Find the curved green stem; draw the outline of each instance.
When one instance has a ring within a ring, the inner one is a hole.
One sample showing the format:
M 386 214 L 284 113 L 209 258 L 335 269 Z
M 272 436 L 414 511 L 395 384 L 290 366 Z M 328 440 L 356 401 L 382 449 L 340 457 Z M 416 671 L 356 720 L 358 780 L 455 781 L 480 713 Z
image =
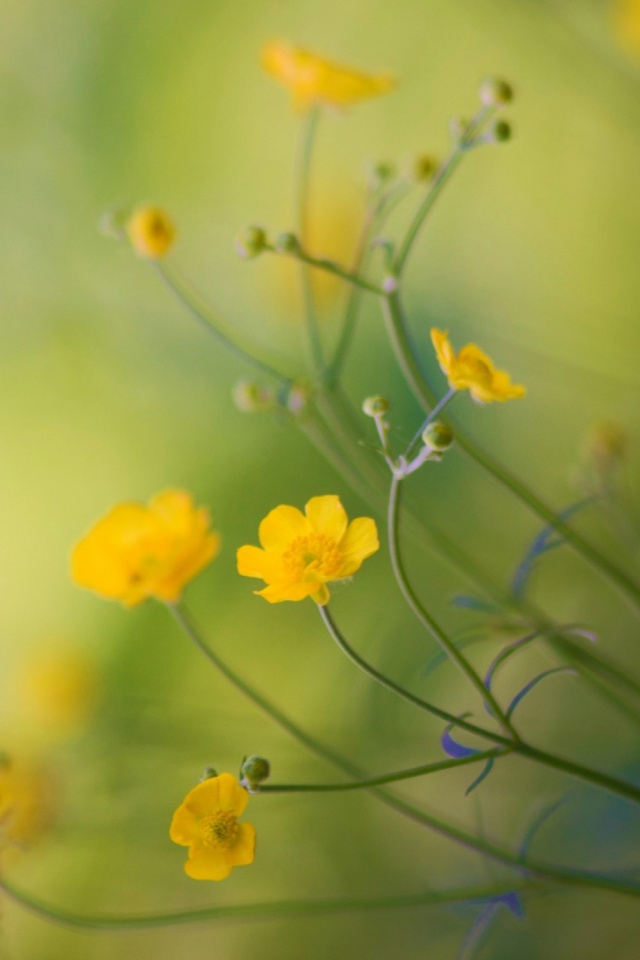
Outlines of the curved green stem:
M 318 605 L 318 609 L 322 619 L 330 634 L 345 655 L 366 675 L 396 695 L 420 709 L 433 715 L 447 723 L 466 730 L 474 734 L 506 747 L 510 747 L 514 744 L 512 740 L 487 729 L 468 722 L 464 718 L 456 716 L 418 697 L 388 678 L 387 676 L 373 667 L 352 648 L 336 625 L 327 607 Z
M 253 792 L 260 794 L 273 793 L 341 792 L 359 790 L 421 777 L 446 770 L 455 769 L 502 756 L 508 751 L 493 748 L 489 750 L 481 751 L 465 757 L 439 761 L 354 782 L 327 784 L 266 784 L 262 785 Z
M 456 442 L 461 449 L 475 462 L 547 524 L 551 526 L 586 560 L 610 580 L 640 610 L 640 587 L 622 570 L 605 557 L 567 524 L 531 490 L 505 467 L 485 452 L 459 428 L 455 427 Z M 399 294 L 395 292 L 381 299 L 391 342 L 397 359 L 416 398 L 426 412 L 430 411 L 436 403 L 436 399 L 426 380 L 407 330 Z
M 475 688 L 491 713 L 501 725 L 503 729 L 514 742 L 518 741 L 519 737 L 511 722 L 494 696 L 466 658 L 421 603 L 411 585 L 406 574 L 400 552 L 398 517 L 399 513 L 401 484 L 402 478 L 396 474 L 392 479 L 389 498 L 387 523 L 388 527 L 388 541 L 391 563 L 395 579 L 406 602 L 417 618 L 436 641 L 449 658 L 454 662 Z
M 304 116 L 300 130 L 294 177 L 294 222 L 300 244 L 304 247 L 308 238 L 309 202 L 309 193 L 312 155 L 321 110 L 315 106 Z M 310 274 L 306 265 L 300 263 L 300 275 L 312 367 L 316 374 L 321 376 L 324 370 L 324 358 Z
M 239 357 L 257 369 L 277 379 L 284 385 L 290 385 L 294 383 L 294 378 L 285 374 L 270 363 L 258 356 L 253 348 L 243 345 L 239 340 L 236 334 L 232 334 L 223 330 L 224 323 L 218 318 L 213 316 L 210 308 L 203 305 L 197 299 L 161 262 L 157 261 L 152 265 L 164 283 L 185 310 L 210 334 Z

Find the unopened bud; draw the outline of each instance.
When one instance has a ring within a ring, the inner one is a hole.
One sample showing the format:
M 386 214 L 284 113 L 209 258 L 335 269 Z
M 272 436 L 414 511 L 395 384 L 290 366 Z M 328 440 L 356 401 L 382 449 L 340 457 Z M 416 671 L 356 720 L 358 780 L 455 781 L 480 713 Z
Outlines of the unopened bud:
M 512 136 L 512 128 L 510 124 L 503 120 L 496 120 L 492 125 L 487 135 L 488 142 L 501 143 L 506 142 L 510 140 Z
M 426 447 L 438 453 L 443 452 L 450 448 L 454 441 L 454 437 L 453 433 L 449 427 L 440 421 L 434 421 L 426 427 L 422 434 L 422 439 Z
M 269 410 L 273 407 L 275 400 L 273 393 L 270 389 L 252 381 L 241 380 L 233 387 L 233 400 L 236 406 L 240 411 L 250 413 L 264 412 Z
M 435 157 L 431 154 L 426 153 L 418 156 L 414 159 L 412 173 L 413 179 L 419 182 L 426 182 L 432 179 L 438 170 L 438 163 Z
M 244 760 L 241 767 L 240 776 L 241 783 L 246 786 L 251 790 L 257 789 L 261 783 L 268 779 L 270 775 L 270 765 L 268 760 L 259 756 L 250 756 Z
M 373 396 L 367 398 L 363 401 L 362 408 L 363 412 L 369 417 L 376 418 L 384 416 L 389 411 L 389 403 L 383 396 Z
M 238 255 L 246 259 L 251 259 L 260 255 L 265 249 L 268 241 L 265 231 L 259 226 L 252 225 L 243 229 L 236 238 L 235 243 L 235 248 Z
M 496 78 L 486 78 L 481 84 L 479 93 L 481 102 L 487 107 L 494 106 L 502 106 L 512 101 L 513 97 L 513 90 L 511 86 L 503 80 Z
M 199 779 L 201 783 L 206 781 L 206 780 L 214 778 L 218 776 L 217 772 L 214 767 L 210 766 L 204 767 L 204 769 Z
M 175 226 L 167 214 L 162 208 L 152 205 L 143 205 L 135 208 L 127 220 L 125 227 L 132 247 L 139 256 L 145 259 L 156 260 L 162 258 L 170 249 L 174 243 L 176 232 Z
M 301 249 L 300 243 L 296 235 L 290 232 L 283 232 L 278 235 L 275 242 L 275 249 L 277 253 L 291 255 L 297 255 Z

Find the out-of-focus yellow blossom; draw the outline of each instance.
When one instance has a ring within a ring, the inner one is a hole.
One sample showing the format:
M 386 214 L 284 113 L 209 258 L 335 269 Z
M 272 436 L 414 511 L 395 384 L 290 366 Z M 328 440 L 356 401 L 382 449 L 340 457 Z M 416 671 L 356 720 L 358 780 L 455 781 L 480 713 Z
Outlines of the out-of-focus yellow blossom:
M 456 356 L 449 340 L 447 332 L 433 328 L 431 332 L 431 337 L 441 368 L 447 377 L 451 387 L 456 390 L 468 389 L 473 399 L 480 404 L 495 401 L 505 401 L 523 396 L 526 391 L 524 386 L 513 384 L 508 374 L 495 368 L 490 358 L 474 344 L 466 344 Z
M 364 560 L 378 550 L 379 544 L 375 521 L 369 518 L 357 518 L 350 523 L 338 496 L 328 495 L 312 498 L 306 505 L 304 514 L 295 507 L 282 505 L 272 510 L 260 524 L 259 537 L 263 549 L 248 545 L 240 548 L 237 555 L 238 571 L 241 575 L 263 579 L 267 584 L 266 588 L 254 592 L 273 603 L 289 600 L 296 601 L 310 597 L 319 605 L 326 605 L 331 597 L 326 583 L 349 577 L 358 570 Z
M 81 651 L 69 647 L 61 649 L 49 647 L 33 651 L 22 665 L 19 689 L 21 704 L 27 719 L 33 720 L 46 735 L 66 734 L 82 725 L 95 707 L 98 696 L 98 682 L 94 663 Z
M 89 531 L 72 552 L 72 576 L 77 584 L 93 590 L 107 598 L 121 601 L 126 606 L 133 606 L 151 597 L 167 602 L 176 602 L 187 584 L 218 554 L 220 537 L 211 531 L 208 510 L 195 506 L 190 493 L 180 490 L 167 490 L 153 497 L 147 506 L 136 503 L 127 503 L 116 506 Z
M 173 244 L 175 237 L 175 226 L 165 211 L 161 208 L 151 205 L 144 205 L 136 208 L 126 222 L 126 231 L 132 246 L 138 255 L 147 259 L 160 259 L 166 254 Z
M 268 43 L 262 50 L 262 63 L 265 70 L 291 92 L 296 106 L 305 109 L 317 104 L 337 108 L 344 108 L 365 99 L 386 93 L 395 86 L 395 79 L 388 74 L 365 74 L 335 63 L 310 51 L 279 41 Z
M 635 54 L 640 54 L 640 0 L 614 0 L 613 14 L 615 31 L 622 45 Z
M 251 823 L 237 823 L 245 809 L 249 798 L 248 791 L 228 772 L 205 780 L 189 792 L 180 807 L 175 811 L 170 828 L 170 837 L 173 842 L 190 848 L 184 870 L 193 879 L 206 880 L 221 880 L 226 878 L 235 866 L 252 864 L 255 853 L 255 829 Z
M 52 789 L 49 776 L 40 768 L 16 761 L 4 754 L 0 754 L 0 854 L 27 847 L 43 833 L 52 821 Z

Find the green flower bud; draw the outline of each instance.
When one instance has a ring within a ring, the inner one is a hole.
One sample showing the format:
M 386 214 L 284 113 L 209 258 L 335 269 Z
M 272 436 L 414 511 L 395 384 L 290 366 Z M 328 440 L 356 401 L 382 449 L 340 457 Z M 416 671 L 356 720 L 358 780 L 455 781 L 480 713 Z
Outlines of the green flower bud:
M 426 182 L 432 179 L 437 172 L 438 168 L 438 163 L 435 157 L 431 154 L 426 153 L 417 156 L 413 161 L 412 176 L 415 181 L 420 182 Z
M 488 133 L 488 138 L 490 142 L 499 143 L 506 142 L 510 140 L 512 136 L 512 129 L 510 124 L 503 120 L 496 120 L 493 124 Z
M 453 433 L 449 427 L 440 421 L 434 421 L 425 428 L 422 435 L 422 439 L 425 446 L 436 452 L 443 452 L 450 448 L 454 441 L 454 437 Z
M 511 86 L 503 80 L 496 78 L 486 78 L 481 84 L 479 93 L 481 102 L 486 106 L 502 106 L 512 101 L 513 97 L 513 90 Z
M 275 249 L 277 253 L 291 255 L 295 256 L 300 252 L 301 248 L 300 243 L 296 235 L 290 232 L 283 232 L 278 235 L 275 242 Z
M 207 766 L 203 771 L 201 777 L 199 778 L 199 782 L 203 782 L 209 779 L 214 778 L 218 776 L 217 771 L 211 766 Z
M 261 783 L 268 779 L 270 775 L 270 765 L 268 760 L 259 756 L 250 756 L 244 760 L 241 767 L 240 776 L 241 783 L 246 786 L 251 790 L 257 789 Z
M 236 406 L 240 411 L 249 413 L 264 412 L 270 410 L 274 406 L 275 398 L 272 390 L 252 381 L 242 380 L 233 387 L 233 400 Z
M 376 418 L 383 416 L 389 411 L 389 403 L 384 397 L 378 396 L 367 397 L 363 402 L 362 407 L 363 412 L 369 417 Z
M 235 243 L 236 252 L 242 257 L 246 259 L 251 259 L 256 257 L 264 251 L 268 242 L 267 236 L 264 230 L 258 226 L 252 225 L 243 229 L 236 238 Z

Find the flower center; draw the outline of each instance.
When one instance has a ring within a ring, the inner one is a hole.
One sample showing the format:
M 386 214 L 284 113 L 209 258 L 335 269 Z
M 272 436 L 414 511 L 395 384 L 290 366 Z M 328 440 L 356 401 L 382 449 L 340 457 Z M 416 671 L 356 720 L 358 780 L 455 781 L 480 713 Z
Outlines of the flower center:
M 490 369 L 485 362 L 477 358 L 464 358 L 461 364 L 461 371 L 466 378 L 481 385 L 489 386 L 492 381 L 492 374 Z
M 236 839 L 238 832 L 237 818 L 229 811 L 220 810 L 201 819 L 199 825 L 199 830 L 202 841 L 207 847 L 227 848 L 232 846 Z
M 282 558 L 288 571 L 302 575 L 311 568 L 324 578 L 333 578 L 339 570 L 342 562 L 342 556 L 336 541 L 323 534 L 310 534 L 295 539 L 284 553 Z

